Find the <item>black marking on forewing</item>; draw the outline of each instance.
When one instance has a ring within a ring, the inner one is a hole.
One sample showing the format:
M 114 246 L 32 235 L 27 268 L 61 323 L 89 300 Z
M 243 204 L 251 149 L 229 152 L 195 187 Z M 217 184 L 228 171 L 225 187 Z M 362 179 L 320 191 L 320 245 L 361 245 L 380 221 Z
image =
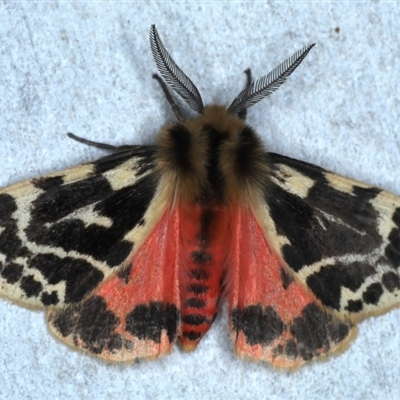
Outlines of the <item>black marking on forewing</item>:
M 43 293 L 42 294 L 40 299 L 44 306 L 49 306 L 58 304 L 59 300 L 59 298 L 56 291 L 54 291 L 50 293 L 45 292 Z
M 16 203 L 13 197 L 8 194 L 4 193 L 0 195 L 0 228 L 4 228 L 0 235 L 0 253 L 4 254 L 7 262 L 10 262 L 18 257 L 23 257 L 30 253 L 17 235 L 18 231 L 17 222 L 15 218 L 13 218 L 13 214 L 17 209 Z
M 143 340 L 151 340 L 156 343 L 160 343 L 162 331 L 166 330 L 170 342 L 173 342 L 176 336 L 179 323 L 179 311 L 175 305 L 159 302 L 151 302 L 148 304 L 141 304 L 136 306 L 126 317 L 126 330 L 134 336 Z
M 59 247 L 67 251 L 76 251 L 102 261 L 106 261 L 111 267 L 121 264 L 132 250 L 132 243 L 124 240 L 124 236 L 138 224 L 147 209 L 155 191 L 156 183 L 152 176 L 148 175 L 132 185 L 113 191 L 105 178 L 97 176 L 64 186 L 59 190 L 42 193 L 33 203 L 31 224 L 26 230 L 27 237 L 32 241 L 39 244 Z M 94 203 L 94 211 L 104 217 L 108 218 L 113 222 L 109 228 L 95 224 L 86 225 L 82 220 L 72 218 L 57 221 L 79 209 Z
M 380 193 L 381 189 L 354 187 L 352 195 L 335 189 L 329 183 L 324 175 L 324 170 L 313 165 L 271 153 L 267 155 L 271 163 L 272 174 L 280 164 L 284 164 L 309 177 L 315 182 L 304 199 L 286 191 L 272 182 L 266 188 L 265 197 L 279 235 L 286 236 L 291 243 L 283 246 L 283 255 L 286 262 L 297 272 L 306 265 L 310 265 L 325 258 L 345 255 L 350 253 L 355 254 L 366 254 L 380 245 L 382 240 L 377 230 L 378 214 L 370 202 Z M 333 219 L 329 220 L 325 214 L 331 215 Z
M 363 310 L 363 302 L 360 300 L 349 300 L 345 309 L 346 310 L 353 313 L 357 313 Z
M 19 264 L 14 263 L 10 263 L 10 264 L 5 265 L 1 272 L 1 276 L 10 284 L 14 284 L 15 283 L 21 278 L 23 271 L 23 266 Z
M 307 285 L 317 297 L 321 300 L 323 304 L 338 310 L 340 309 L 341 291 L 342 287 L 347 288 L 354 292 L 363 284 L 366 278 L 376 273 L 374 266 L 359 262 L 355 262 L 350 264 L 345 264 L 337 263 L 334 265 L 330 265 L 321 267 L 319 272 L 310 275 L 307 279 Z
M 389 243 L 385 250 L 385 255 L 393 267 L 397 269 L 400 265 L 400 228 L 399 230 L 400 224 L 400 208 L 397 208 L 394 213 L 392 219 L 394 223 L 395 223 L 397 227 L 392 229 L 389 235 Z
M 64 178 L 61 176 L 54 176 L 52 177 L 44 177 L 33 179 L 32 182 L 35 186 L 36 187 L 42 189 L 46 191 L 51 189 L 58 188 L 64 183 Z
M 79 209 L 103 199 L 112 193 L 112 189 L 107 179 L 99 175 L 93 176 L 62 186 L 49 186 L 47 190 L 40 194 L 36 200 L 32 202 L 32 209 L 31 213 L 32 223 L 36 230 L 38 224 L 52 223 L 66 216 Z
M 374 305 L 378 304 L 379 300 L 383 293 L 383 289 L 381 284 L 377 282 L 368 286 L 366 290 L 363 294 L 363 300 L 364 300 L 366 304 L 374 304 Z
M 30 269 L 38 269 L 50 284 L 57 284 L 61 282 L 65 282 L 65 303 L 74 303 L 82 300 L 84 296 L 92 291 L 104 278 L 104 274 L 85 260 L 68 257 L 62 258 L 52 254 L 38 254 L 32 258 L 30 265 Z
M 382 275 L 382 283 L 389 292 L 393 292 L 396 290 L 400 289 L 400 279 L 398 275 L 393 272 L 390 271 Z
M 101 158 L 90 163 L 95 167 L 94 174 L 99 174 L 118 167 L 127 161 L 133 158 L 137 158 L 137 165 L 135 165 L 135 170 L 131 172 L 139 176 L 146 172 L 150 169 L 155 167 L 153 161 L 155 153 L 155 146 L 140 146 L 140 147 L 133 149 L 121 151 L 115 153 Z
M 25 293 L 28 298 L 31 297 L 37 297 L 40 293 L 42 291 L 43 287 L 41 283 L 35 280 L 33 275 L 29 275 L 22 278 L 20 284 L 21 288 Z

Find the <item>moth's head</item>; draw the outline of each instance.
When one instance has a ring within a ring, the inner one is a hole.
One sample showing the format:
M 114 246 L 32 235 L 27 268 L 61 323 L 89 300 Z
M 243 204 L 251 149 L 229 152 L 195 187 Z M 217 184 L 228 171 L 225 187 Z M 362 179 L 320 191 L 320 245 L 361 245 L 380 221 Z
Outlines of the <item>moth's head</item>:
M 183 119 L 178 109 L 175 113 L 180 121 L 162 126 L 157 143 L 156 164 L 165 184 L 173 190 L 175 196 L 186 201 L 202 201 L 239 202 L 246 203 L 255 202 L 268 181 L 269 171 L 266 154 L 259 136 L 244 121 L 246 110 L 276 90 L 302 61 L 314 45 L 308 46 L 299 51 L 264 77 L 249 84 L 233 101 L 229 107 L 221 105 L 204 105 L 199 91 L 193 83 L 176 64 L 165 48 L 154 25 L 152 25 L 150 31 L 151 50 L 159 72 L 166 82 L 199 116 L 192 119 Z M 164 91 L 168 92 L 166 86 L 162 84 Z M 174 105 L 173 100 L 169 99 L 170 103 Z

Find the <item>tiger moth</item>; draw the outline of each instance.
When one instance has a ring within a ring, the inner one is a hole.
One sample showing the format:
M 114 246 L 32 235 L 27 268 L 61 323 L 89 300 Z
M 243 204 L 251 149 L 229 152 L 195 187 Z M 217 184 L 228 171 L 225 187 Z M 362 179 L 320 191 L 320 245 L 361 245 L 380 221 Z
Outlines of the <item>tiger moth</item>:
M 258 135 L 245 121 L 247 109 L 275 91 L 301 63 L 314 45 L 306 46 L 259 80 L 252 81 L 250 70 L 246 70 L 247 86 L 228 107 L 214 104 L 204 106 L 198 89 L 170 57 L 153 24 L 150 30 L 151 49 L 159 72 L 166 82 L 199 116 L 185 120 L 163 80 L 156 75 L 177 119 L 161 128 L 155 145 L 111 146 L 68 135 L 78 141 L 112 151 L 111 155 L 64 171 L 21 182 L 0 191 L 0 295 L 23 306 L 46 309 L 49 331 L 66 344 L 108 361 L 126 361 L 159 357 L 169 353 L 177 338 L 184 350 L 193 350 L 210 327 L 224 298 L 228 304 L 229 328 L 235 353 L 240 357 L 270 363 L 275 367 L 292 368 L 343 349 L 355 335 L 357 322 L 369 316 L 379 314 L 399 305 L 400 277 L 400 198 L 386 191 L 340 176 L 316 166 L 266 151 Z

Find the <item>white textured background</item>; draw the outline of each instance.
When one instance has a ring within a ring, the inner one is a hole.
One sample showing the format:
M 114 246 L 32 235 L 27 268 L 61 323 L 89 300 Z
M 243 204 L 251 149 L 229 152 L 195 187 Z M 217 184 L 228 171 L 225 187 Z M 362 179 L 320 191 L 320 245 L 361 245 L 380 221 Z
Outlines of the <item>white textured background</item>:
M 67 131 L 95 140 L 113 143 L 151 143 L 159 126 L 172 115 L 159 87 L 150 77 L 155 70 L 148 45 L 148 29 L 155 22 L 166 46 L 176 61 L 197 85 L 205 101 L 229 103 L 243 86 L 245 68 L 251 66 L 256 77 L 263 75 L 304 45 L 315 41 L 317 45 L 296 72 L 278 92 L 249 111 L 248 121 L 262 136 L 270 150 L 311 162 L 345 175 L 400 193 L 399 115 L 400 111 L 400 4 L 395 2 L 330 3 L 306 2 L 72 2 L 53 1 L 27 2 L 2 0 L 0 6 L 0 187 L 99 157 L 107 153 L 69 140 L 65 135 Z M 235 359 L 228 336 L 225 315 L 220 316 L 195 352 L 186 355 L 178 349 L 164 359 L 132 365 L 109 365 L 69 349 L 48 334 L 43 315 L 0 301 L 0 399 L 226 399 L 400 399 L 400 310 L 361 324 L 359 336 L 345 353 L 326 362 L 309 365 L 294 373 L 276 371 L 267 365 L 258 365 Z

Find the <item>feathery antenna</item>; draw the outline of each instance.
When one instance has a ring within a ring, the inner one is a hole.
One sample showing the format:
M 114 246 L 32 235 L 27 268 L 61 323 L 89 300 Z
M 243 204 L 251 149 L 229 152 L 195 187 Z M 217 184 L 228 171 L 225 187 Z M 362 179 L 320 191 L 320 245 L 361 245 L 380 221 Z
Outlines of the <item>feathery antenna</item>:
M 227 110 L 231 114 L 238 114 L 244 110 L 252 106 L 278 89 L 299 65 L 307 55 L 315 44 L 311 44 L 298 51 L 289 58 L 279 65 L 268 74 L 265 76 L 255 81 L 241 92 L 233 101 Z
M 150 43 L 153 56 L 158 69 L 161 75 L 170 87 L 185 100 L 191 109 L 201 114 L 204 109 L 203 101 L 198 90 L 191 80 L 187 76 L 177 65 L 171 57 L 162 42 L 156 29 L 155 25 L 152 25 L 150 29 Z

